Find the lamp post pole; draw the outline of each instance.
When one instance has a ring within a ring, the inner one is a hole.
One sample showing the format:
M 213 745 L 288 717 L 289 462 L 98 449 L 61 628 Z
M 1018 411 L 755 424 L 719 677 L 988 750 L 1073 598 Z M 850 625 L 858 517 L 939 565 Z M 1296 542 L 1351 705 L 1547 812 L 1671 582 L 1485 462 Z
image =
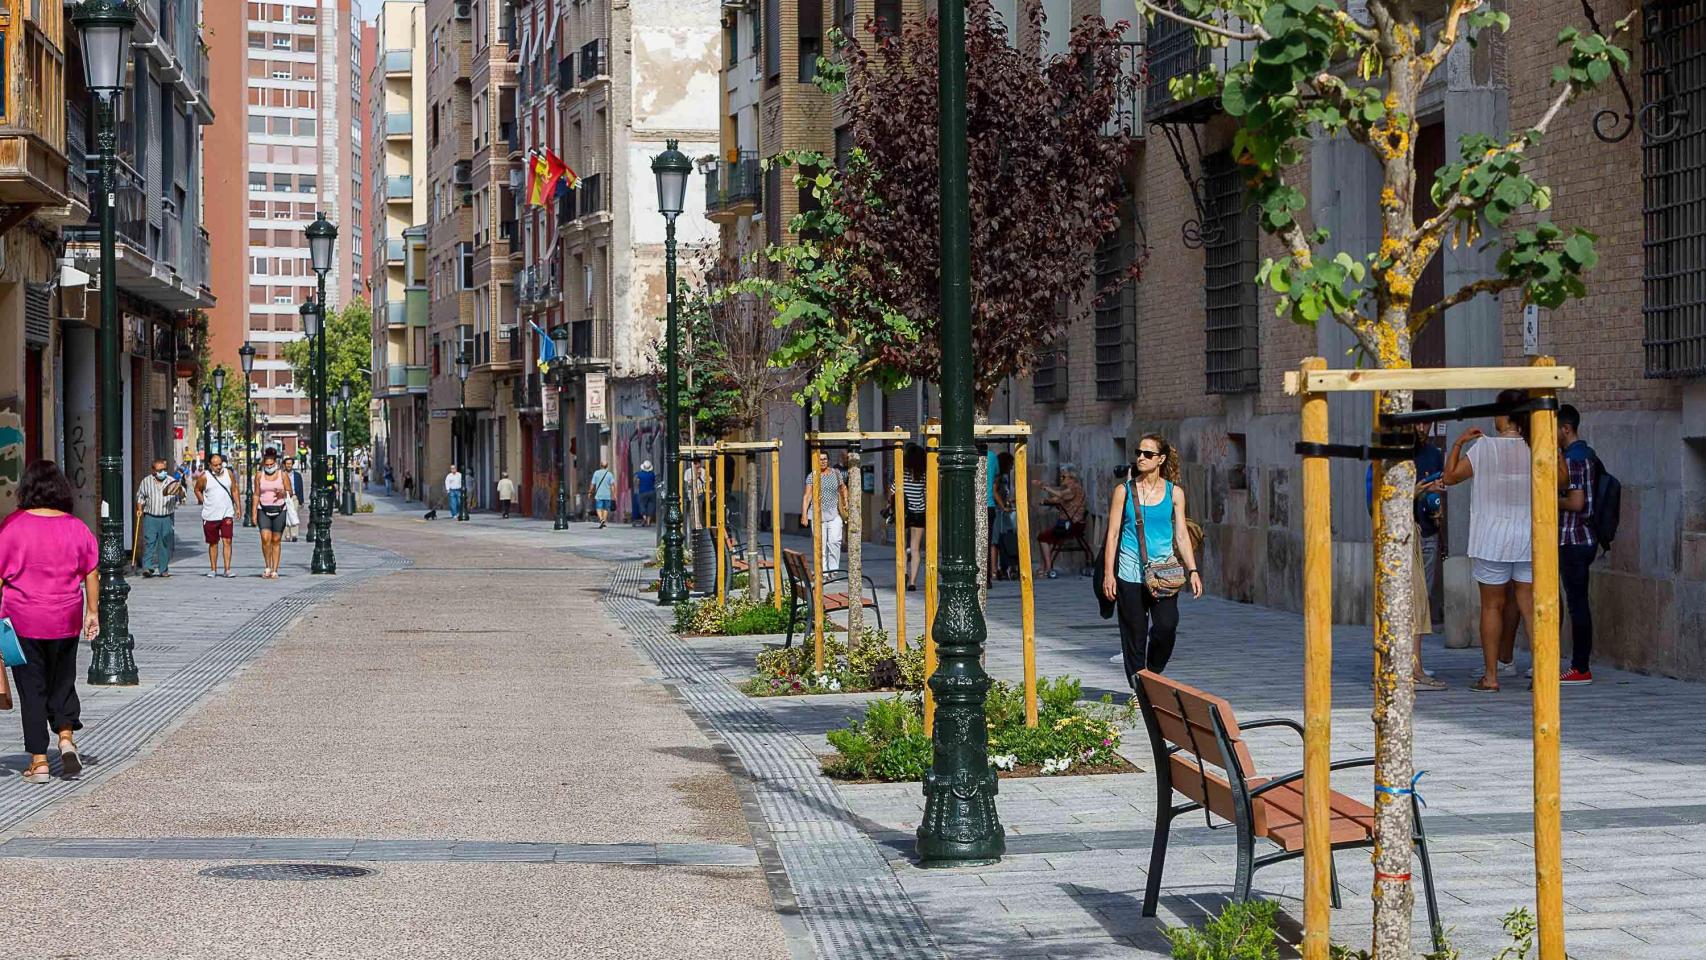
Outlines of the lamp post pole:
M 987 625 L 978 602 L 974 513 L 976 457 L 973 426 L 966 93 L 965 7 L 950 1 L 939 8 L 939 47 L 942 359 L 940 391 L 943 416 L 940 462 L 939 508 L 944 519 L 939 598 L 933 634 L 938 647 L 938 667 L 927 682 L 936 699 L 932 768 L 924 780 L 925 810 L 916 837 L 920 864 L 946 866 L 999 860 L 1006 846 L 996 807 L 997 775 L 989 764 L 984 708 L 990 681 L 981 664 Z
M 123 330 L 117 305 L 115 200 L 118 189 L 115 110 L 124 86 L 124 68 L 131 55 L 130 35 L 136 16 L 123 0 L 85 0 L 71 17 L 82 41 L 86 84 L 95 100 L 101 183 L 99 213 L 101 308 L 98 365 L 100 384 L 99 465 L 100 479 L 98 632 L 92 642 L 93 654 L 87 677 L 91 685 L 136 685 L 139 681 L 128 620 L 128 585 L 123 574 L 130 554 L 124 548 L 124 519 L 128 513 L 122 472 L 123 454 L 121 349 Z
M 201 391 L 202 435 L 202 458 L 204 466 L 208 461 L 213 451 L 212 442 L 212 425 L 213 401 L 211 388 L 204 383 Z
M 471 446 L 467 421 L 466 396 L 466 383 L 471 370 L 471 358 L 464 352 L 457 357 L 457 372 L 459 380 L 459 406 L 455 432 L 457 437 L 457 459 L 463 478 L 457 521 L 469 521 L 468 504 L 471 489 L 471 466 L 467 461 Z
M 244 396 L 244 439 L 243 444 L 245 483 L 245 504 L 253 504 L 253 479 L 255 471 L 255 453 L 253 435 L 252 371 L 256 349 L 251 343 L 246 342 L 239 350 L 241 365 L 245 377 Z M 245 528 L 254 526 L 250 508 L 242 511 L 242 524 Z
M 224 446 L 223 425 L 223 408 L 226 373 L 224 366 L 220 365 L 213 370 L 214 385 L 215 407 L 213 436 L 214 442 L 214 452 L 219 452 L 226 461 L 230 459 Z
M 666 367 L 665 506 L 664 555 L 658 597 L 659 605 L 671 605 L 688 599 L 683 549 L 684 543 L 683 520 L 679 496 L 674 488 L 679 458 L 679 390 L 677 364 L 679 340 L 676 277 L 675 222 L 682 210 L 687 178 L 692 168 L 691 161 L 677 149 L 678 141 L 671 139 L 666 142 L 666 150 L 654 159 L 652 168 L 658 184 L 660 211 L 666 219 Z
M 569 362 L 568 350 L 570 341 L 566 325 L 558 324 L 552 333 L 557 350 L 550 371 L 552 389 L 556 391 L 558 410 L 557 478 L 556 505 L 553 530 L 568 529 L 567 466 L 568 451 L 567 434 L 567 421 L 564 403 L 566 398 L 566 386 L 569 380 Z
M 353 383 L 346 377 L 340 384 L 340 443 L 342 490 L 340 509 L 344 516 L 352 516 L 355 512 L 355 495 L 351 467 L 351 448 L 348 425 L 349 408 L 353 400 Z
M 336 564 L 330 530 L 332 519 L 331 487 L 334 461 L 327 453 L 328 406 L 327 361 L 327 341 L 329 337 L 329 319 L 326 312 L 326 277 L 332 266 L 332 252 L 338 230 L 322 215 L 306 228 L 312 266 L 318 277 L 317 320 L 318 334 L 314 348 L 314 391 L 313 406 L 316 412 L 311 465 L 313 485 L 311 520 L 315 535 L 315 545 L 312 557 L 311 572 L 317 574 L 336 574 Z

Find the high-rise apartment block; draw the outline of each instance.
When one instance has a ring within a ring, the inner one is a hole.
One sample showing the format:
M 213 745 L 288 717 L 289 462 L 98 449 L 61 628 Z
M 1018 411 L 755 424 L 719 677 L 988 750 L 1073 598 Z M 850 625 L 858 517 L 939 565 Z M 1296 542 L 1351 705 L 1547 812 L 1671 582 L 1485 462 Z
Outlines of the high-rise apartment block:
M 230 51 L 231 62 L 215 76 L 215 89 L 228 110 L 207 136 L 208 150 L 220 160 L 208 177 L 208 212 L 217 233 L 228 239 L 213 252 L 214 288 L 222 300 L 212 313 L 213 361 L 237 370 L 237 348 L 247 340 L 258 348 L 251 384 L 260 414 L 269 421 L 269 434 L 288 452 L 306 443 L 310 404 L 282 352 L 283 344 L 301 338 L 299 307 L 314 294 L 317 279 L 310 265 L 303 229 L 322 212 L 340 228 L 335 261 L 327 279 L 328 309 L 335 310 L 366 294 L 367 269 L 362 172 L 371 146 L 362 141 L 363 122 L 359 19 L 349 0 L 223 0 L 206 6 L 207 29 Z

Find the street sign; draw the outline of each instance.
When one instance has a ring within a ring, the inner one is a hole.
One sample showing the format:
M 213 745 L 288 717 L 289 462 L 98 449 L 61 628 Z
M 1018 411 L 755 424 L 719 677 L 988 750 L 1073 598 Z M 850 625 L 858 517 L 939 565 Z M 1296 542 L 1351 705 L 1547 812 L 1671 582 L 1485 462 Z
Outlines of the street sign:
M 555 388 L 545 390 L 542 395 L 542 428 L 547 431 L 558 430 L 560 418 L 558 392 Z
M 1524 356 L 1536 356 L 1540 355 L 1539 342 L 1539 330 L 1538 305 L 1529 304 L 1524 307 L 1522 328 L 1523 332 Z
M 585 381 L 586 409 L 586 422 L 591 423 L 606 423 L 606 410 L 607 390 L 606 375 L 600 371 L 586 374 Z

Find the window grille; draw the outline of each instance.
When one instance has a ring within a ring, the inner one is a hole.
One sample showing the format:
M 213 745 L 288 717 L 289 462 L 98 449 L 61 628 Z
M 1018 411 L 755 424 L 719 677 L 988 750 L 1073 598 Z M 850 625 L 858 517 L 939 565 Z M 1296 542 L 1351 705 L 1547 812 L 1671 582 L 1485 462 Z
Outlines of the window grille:
M 1048 348 L 1040 355 L 1032 374 L 1033 401 L 1038 404 L 1051 404 L 1064 403 L 1068 398 L 1069 389 L 1068 356 L 1066 334 L 1062 333 L 1060 340 Z
M 1096 396 L 1099 401 L 1129 400 L 1137 395 L 1137 291 L 1135 281 L 1120 278 L 1141 254 L 1143 231 L 1135 203 L 1129 197 L 1121 200 L 1120 227 L 1097 248 L 1094 265 L 1096 301 L 1093 320 Z
M 1247 207 L 1241 176 L 1227 151 L 1204 158 L 1205 205 L 1210 218 L 1204 246 L 1206 309 L 1206 384 L 1208 393 L 1223 394 L 1252 391 L 1259 387 L 1259 326 L 1258 293 L 1255 281 L 1258 253 L 1257 210 Z
M 1706 0 L 1661 0 L 1649 3 L 1643 14 L 1642 62 L 1645 107 L 1641 113 L 1643 168 L 1643 293 L 1645 372 L 1648 377 L 1706 376 L 1706 291 L 1699 279 L 1706 267 L 1706 246 L 1700 241 L 1706 218 Z

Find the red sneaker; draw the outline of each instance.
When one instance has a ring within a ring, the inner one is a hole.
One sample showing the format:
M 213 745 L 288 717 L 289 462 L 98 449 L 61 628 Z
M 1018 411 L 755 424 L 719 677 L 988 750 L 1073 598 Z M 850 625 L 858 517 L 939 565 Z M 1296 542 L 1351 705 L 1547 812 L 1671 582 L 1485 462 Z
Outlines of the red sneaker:
M 1584 685 L 1592 683 L 1591 671 L 1582 671 L 1571 669 L 1562 676 L 1559 681 L 1560 685 Z

